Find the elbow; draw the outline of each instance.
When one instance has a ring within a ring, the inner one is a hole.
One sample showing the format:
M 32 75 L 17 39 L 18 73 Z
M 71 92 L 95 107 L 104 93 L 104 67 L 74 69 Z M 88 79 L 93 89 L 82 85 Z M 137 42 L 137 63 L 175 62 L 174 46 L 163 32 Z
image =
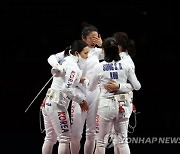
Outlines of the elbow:
M 50 65 L 51 63 L 52 56 L 53 55 L 49 56 L 47 60 Z
M 49 64 L 53 67 L 55 67 L 57 63 L 58 63 L 56 58 L 55 55 L 53 55 L 49 56 L 49 58 L 47 60 Z
M 134 90 L 136 90 L 137 91 L 141 89 L 141 84 L 140 83 L 138 84 L 135 86 L 134 85 Z

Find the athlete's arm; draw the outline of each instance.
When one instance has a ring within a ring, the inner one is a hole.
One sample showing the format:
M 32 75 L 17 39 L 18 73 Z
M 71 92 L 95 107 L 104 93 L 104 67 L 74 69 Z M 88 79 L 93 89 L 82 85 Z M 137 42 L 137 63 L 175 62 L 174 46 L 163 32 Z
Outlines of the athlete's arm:
M 50 55 L 47 60 L 50 65 L 55 69 L 59 69 L 61 71 L 62 70 L 62 66 L 61 65 L 64 59 L 64 51 L 56 54 L 54 54 Z
M 136 76 L 134 69 L 130 68 L 128 71 L 128 78 L 127 78 L 129 82 L 130 82 L 133 87 L 134 90 L 139 90 L 141 87 L 141 85 Z
M 133 90 L 133 88 L 131 84 L 129 83 L 124 83 L 122 84 L 115 81 L 109 81 L 108 83 L 104 85 L 104 87 L 107 91 L 112 92 L 112 91 L 125 92 L 129 92 Z
M 94 66 L 92 77 L 90 80 L 90 81 L 87 87 L 89 91 L 91 91 L 95 90 L 99 82 L 99 75 L 98 77 L 99 72 L 98 74 L 99 70 L 98 67 L 99 65 L 98 64 Z
M 102 48 L 99 48 L 95 47 L 97 54 L 99 60 L 102 61 L 104 60 L 104 54 Z
M 73 85 L 75 81 L 77 78 L 77 72 L 75 68 L 74 69 L 72 65 L 71 67 L 67 68 L 66 71 L 65 80 L 62 91 L 63 92 L 71 99 L 76 102 L 80 104 L 85 100 L 85 96 L 80 94 L 81 93 L 76 92 L 76 88 L 73 87 Z

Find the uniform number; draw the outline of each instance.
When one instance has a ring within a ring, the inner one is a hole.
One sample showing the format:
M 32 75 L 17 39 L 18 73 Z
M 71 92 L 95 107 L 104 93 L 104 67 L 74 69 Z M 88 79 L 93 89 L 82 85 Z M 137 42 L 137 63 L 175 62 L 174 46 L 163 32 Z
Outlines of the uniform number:
M 110 78 L 113 79 L 118 79 L 118 72 L 110 72 Z

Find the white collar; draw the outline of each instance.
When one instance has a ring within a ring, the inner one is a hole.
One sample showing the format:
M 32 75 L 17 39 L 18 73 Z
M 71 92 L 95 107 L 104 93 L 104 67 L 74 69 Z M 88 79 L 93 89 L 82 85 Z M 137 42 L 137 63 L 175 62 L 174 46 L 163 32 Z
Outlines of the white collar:
M 78 63 L 78 57 L 71 54 L 68 56 L 73 60 Z
M 121 58 L 122 58 L 127 55 L 128 55 L 128 52 L 120 52 L 119 54 Z

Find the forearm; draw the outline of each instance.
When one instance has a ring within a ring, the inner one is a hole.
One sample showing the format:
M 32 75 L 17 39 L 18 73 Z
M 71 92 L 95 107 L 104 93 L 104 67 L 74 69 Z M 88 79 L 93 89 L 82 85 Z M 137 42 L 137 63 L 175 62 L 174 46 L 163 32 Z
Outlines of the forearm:
M 125 83 L 123 84 L 118 84 L 118 89 L 119 87 L 118 92 L 129 92 L 133 90 L 133 88 L 131 84 L 129 83 Z
M 115 91 L 113 92 L 123 93 L 128 92 L 133 90 L 133 88 L 131 84 L 129 83 L 120 83 L 113 81 L 111 81 L 106 84 L 104 86 L 105 89 L 110 92 Z
M 62 92 L 66 94 L 71 100 L 78 103 L 79 104 L 80 104 L 84 101 L 82 100 L 85 100 L 85 95 L 76 91 L 75 88 L 71 88 L 73 87 L 69 88 L 64 86 L 62 90 Z

